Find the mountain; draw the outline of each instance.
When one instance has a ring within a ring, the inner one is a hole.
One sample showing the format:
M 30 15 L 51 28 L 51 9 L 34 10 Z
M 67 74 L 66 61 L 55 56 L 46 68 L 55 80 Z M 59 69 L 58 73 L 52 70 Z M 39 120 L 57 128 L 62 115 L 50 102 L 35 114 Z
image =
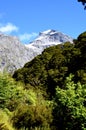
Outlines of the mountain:
M 9 36 L 2 34 L 0 34 L 0 71 L 7 71 L 12 73 L 17 69 L 23 67 L 24 64 L 29 61 L 34 57 L 37 55 L 37 51 L 32 49 L 33 48 L 28 48 L 23 44 L 21 43 L 17 37 L 13 36 Z
M 39 50 L 39 52 L 41 52 L 46 48 L 50 46 L 51 46 L 63 43 L 68 41 L 72 43 L 73 42 L 73 38 L 72 38 L 69 36 L 55 30 L 46 30 L 48 31 L 44 31 L 40 33 L 39 34 L 39 35 L 35 40 L 30 43 L 31 44 L 26 45 L 27 47 L 31 47 L 35 49 Z
M 17 37 L 13 36 L 10 36 L 3 34 L 0 33 L 0 70 L 1 72 L 6 71 L 11 72 L 9 73 L 13 73 L 15 70 L 20 68 L 23 67 L 26 62 L 30 61 L 36 56 L 39 54 L 41 54 L 44 49 L 50 46 L 56 45 L 64 42 L 68 41 L 72 43 L 73 39 L 70 37 L 60 32 L 58 32 L 54 30 L 49 30 L 39 33 L 39 35 L 35 40 L 28 44 L 22 44 Z

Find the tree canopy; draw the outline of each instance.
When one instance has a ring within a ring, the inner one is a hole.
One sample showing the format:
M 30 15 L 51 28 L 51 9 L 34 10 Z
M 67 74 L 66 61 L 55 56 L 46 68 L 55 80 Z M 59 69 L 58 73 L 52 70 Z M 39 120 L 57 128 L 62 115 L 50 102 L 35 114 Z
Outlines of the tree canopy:
M 28 86 L 28 84 L 34 87 L 36 87 L 40 88 L 44 90 L 49 93 L 51 98 L 55 93 L 55 90 L 56 86 L 60 86 L 62 89 L 64 86 L 64 82 L 66 77 L 71 73 L 74 75 L 74 81 L 76 82 L 80 81 L 82 83 L 80 84 L 86 83 L 86 32 L 80 34 L 76 40 L 75 39 L 72 45 L 70 42 L 63 43 L 65 44 L 61 44 L 54 46 L 50 47 L 44 50 L 41 55 L 39 55 L 36 57 L 31 61 L 27 63 L 26 63 L 24 67 L 16 71 L 15 72 L 13 76 L 16 80 L 16 81 L 20 81 L 24 83 L 24 84 Z
M 86 10 L 86 0 L 78 0 L 78 2 L 81 2 L 84 6 Z
M 78 36 L 78 38 L 73 40 L 73 43 L 68 42 L 54 46 L 48 48 L 43 51 L 41 55 L 36 56 L 31 62 L 26 63 L 24 67 L 18 70 L 13 74 L 13 79 L 10 75 L 6 74 L 0 74 L 0 130 L 27 130 L 25 129 L 34 130 L 58 130 L 56 129 L 63 130 L 86 130 L 86 31 Z
M 86 83 L 85 85 L 81 85 L 80 82 L 79 82 L 75 84 L 73 80 L 72 82 L 73 75 L 68 76 L 65 82 L 65 89 L 62 89 L 58 87 L 56 89 L 55 103 L 54 112 L 54 122 L 57 128 L 57 129 L 62 130 L 85 130 L 86 128 Z

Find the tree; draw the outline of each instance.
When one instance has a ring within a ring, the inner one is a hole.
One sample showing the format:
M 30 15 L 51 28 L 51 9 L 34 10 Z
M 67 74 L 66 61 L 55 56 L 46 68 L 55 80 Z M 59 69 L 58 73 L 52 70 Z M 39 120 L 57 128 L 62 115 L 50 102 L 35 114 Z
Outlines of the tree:
M 11 111 L 14 111 L 18 105 L 22 102 L 23 103 L 30 101 L 31 103 L 30 96 L 28 96 L 28 91 L 26 91 L 21 83 L 19 83 L 15 82 L 13 78 L 12 78 L 7 74 L 0 74 L 0 108 L 4 109 L 7 108 Z
M 43 129 L 50 128 L 50 125 L 52 121 L 52 102 L 45 100 L 43 98 L 40 91 L 39 92 L 35 92 L 31 90 L 30 89 L 28 94 L 29 98 L 29 102 L 26 104 L 20 104 L 14 112 L 12 119 L 14 125 L 18 130 L 22 128 L 26 130 L 26 129 L 30 129 L 32 128 L 34 130 L 35 128 L 39 128 Z
M 75 84 L 72 80 L 73 76 L 74 75 L 69 75 L 71 76 L 67 77 L 65 84 L 65 89 L 62 89 L 58 87 L 56 89 L 55 103 L 54 114 L 54 122 L 57 128 L 57 129 L 62 130 L 85 130 L 86 128 L 86 83 L 85 85 L 81 85 L 79 82 Z
M 81 2 L 84 6 L 86 10 L 86 0 L 78 0 L 78 2 Z
M 9 75 L 5 74 L 0 74 L 0 108 L 4 108 L 8 105 L 7 104 L 14 94 L 15 85 L 16 85 L 14 82 L 14 81 Z
M 4 110 L 0 109 L 0 130 L 15 130 L 12 125 L 12 122 L 10 120 L 10 113 L 9 115 L 6 109 Z

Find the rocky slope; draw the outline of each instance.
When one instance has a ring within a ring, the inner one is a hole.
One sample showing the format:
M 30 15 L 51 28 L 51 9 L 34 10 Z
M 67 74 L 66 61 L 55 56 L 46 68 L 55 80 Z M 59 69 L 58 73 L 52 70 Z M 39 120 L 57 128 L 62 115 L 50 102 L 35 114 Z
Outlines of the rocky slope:
M 23 65 L 37 55 L 37 51 L 36 51 L 31 48 L 27 48 L 23 43 L 22 45 L 17 37 L 2 35 L 4 34 L 0 34 L 0 71 L 7 71 L 12 73 L 17 69 L 23 67 Z
M 39 54 L 41 54 L 44 49 L 50 46 L 60 44 L 58 43 L 62 43 L 68 41 L 72 42 L 72 38 L 62 33 L 58 32 L 54 30 L 49 30 L 39 33 L 39 36 L 32 42 L 28 44 L 25 44 L 27 45 L 21 43 L 18 38 L 14 36 L 10 36 L 2 34 L 0 34 L 0 71 L 2 72 L 7 71 L 11 73 L 12 73 L 17 69 L 22 68 L 25 63 L 31 60 L 36 56 Z
M 61 43 L 66 42 L 68 41 L 72 43 L 73 39 L 71 37 L 64 34 L 60 32 L 58 32 L 55 30 L 49 30 L 39 33 L 39 35 L 35 40 L 30 43 L 31 44 L 26 45 L 27 47 L 31 47 L 40 51 L 42 51 L 46 48 L 50 46 L 56 45 Z

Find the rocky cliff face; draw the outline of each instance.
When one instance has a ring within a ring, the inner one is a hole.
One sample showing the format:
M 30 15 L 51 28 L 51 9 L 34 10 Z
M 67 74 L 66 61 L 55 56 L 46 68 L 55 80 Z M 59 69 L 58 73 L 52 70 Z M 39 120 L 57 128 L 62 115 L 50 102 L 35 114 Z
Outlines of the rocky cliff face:
M 17 69 L 23 67 L 24 64 L 29 61 L 38 54 L 37 53 L 37 52 L 31 48 L 27 48 L 24 44 L 20 43 L 19 39 L 17 37 L 2 35 L 4 34 L 0 34 L 0 71 L 7 71 L 12 73 Z
M 44 49 L 50 46 L 56 45 L 60 43 L 62 43 L 68 41 L 72 42 L 72 38 L 66 35 L 59 32 L 57 32 L 54 30 L 47 30 L 49 31 L 45 31 L 38 34 L 40 35 L 32 42 L 28 44 L 25 44 L 27 45 L 21 43 L 17 37 L 13 36 L 9 36 L 2 34 L 0 34 L 0 71 L 2 72 L 7 71 L 11 73 L 13 73 L 15 70 L 20 68 L 24 66 L 25 63 L 31 60 L 36 56 L 39 54 L 41 54 Z
M 64 34 L 60 32 L 58 32 L 55 30 L 49 30 L 39 33 L 39 36 L 33 41 L 29 44 L 28 43 L 27 47 L 31 46 L 29 47 L 35 47 L 37 50 L 42 51 L 46 48 L 50 46 L 56 45 L 62 43 L 63 43 L 68 41 L 72 43 L 73 41 L 73 39 L 71 37 Z

